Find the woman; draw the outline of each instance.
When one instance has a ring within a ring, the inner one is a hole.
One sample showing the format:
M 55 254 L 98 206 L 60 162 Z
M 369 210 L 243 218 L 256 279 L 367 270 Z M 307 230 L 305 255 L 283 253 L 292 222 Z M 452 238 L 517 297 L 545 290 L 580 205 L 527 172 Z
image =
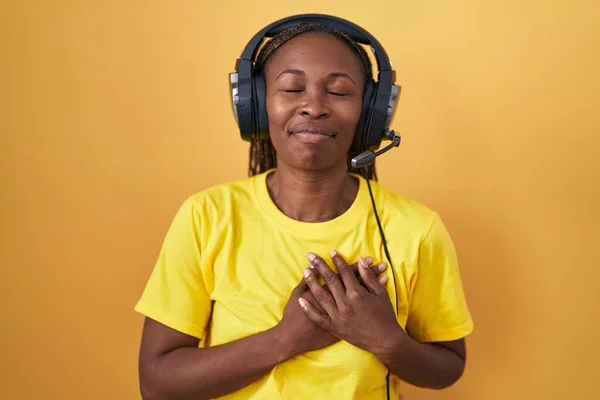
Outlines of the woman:
M 372 66 L 364 50 L 347 36 L 325 25 L 301 24 L 282 31 L 261 49 L 254 68 L 264 74 L 270 140 L 252 140 L 249 178 L 212 187 L 188 198 L 179 209 L 167 234 L 157 262 L 136 310 L 146 316 L 139 360 L 141 389 L 144 399 L 302 399 L 306 398 L 381 399 L 397 396 L 387 380 L 389 374 L 419 387 L 441 389 L 452 385 L 463 373 L 466 358 L 464 337 L 472 332 L 472 321 L 465 301 L 452 241 L 438 215 L 421 204 L 391 192 L 375 182 L 375 168 L 368 171 L 394 268 L 387 269 L 365 179 L 350 168 L 348 160 L 364 150 L 354 147 L 354 134 L 361 115 L 366 78 L 372 75 Z

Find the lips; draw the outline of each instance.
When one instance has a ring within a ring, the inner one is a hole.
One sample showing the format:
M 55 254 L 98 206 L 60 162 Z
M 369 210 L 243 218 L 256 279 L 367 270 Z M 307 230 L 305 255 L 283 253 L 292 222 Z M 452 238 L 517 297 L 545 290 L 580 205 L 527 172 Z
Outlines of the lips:
M 297 134 L 301 133 L 310 134 L 319 134 L 331 137 L 336 136 L 332 131 L 325 127 L 312 124 L 299 124 L 293 128 L 290 134 Z

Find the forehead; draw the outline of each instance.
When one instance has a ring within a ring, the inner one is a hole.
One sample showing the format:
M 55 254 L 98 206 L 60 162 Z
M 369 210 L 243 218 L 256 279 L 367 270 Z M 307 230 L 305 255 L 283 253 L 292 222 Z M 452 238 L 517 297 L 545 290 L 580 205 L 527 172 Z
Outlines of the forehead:
M 311 70 L 327 70 L 323 72 L 329 73 L 332 70 L 344 71 L 353 75 L 362 75 L 361 61 L 357 53 L 339 39 L 324 33 L 305 33 L 291 39 L 280 47 L 269 61 L 267 71 L 271 70 L 275 71 L 290 68 L 298 68 L 306 71 Z

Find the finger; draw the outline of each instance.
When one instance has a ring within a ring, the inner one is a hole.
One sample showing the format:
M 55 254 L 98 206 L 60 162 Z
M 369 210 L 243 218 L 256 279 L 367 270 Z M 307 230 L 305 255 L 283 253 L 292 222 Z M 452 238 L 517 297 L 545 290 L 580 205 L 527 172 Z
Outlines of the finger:
M 366 257 L 365 260 L 371 269 L 372 268 L 377 269 L 379 274 L 387 269 L 387 264 L 384 262 L 377 264 L 373 265 L 373 258 L 371 257 Z M 356 277 L 360 279 L 359 269 L 358 264 L 358 262 L 356 262 L 350 265 L 350 266 Z
M 330 292 L 324 287 L 320 283 L 318 279 L 312 272 L 311 268 L 305 268 L 304 273 L 305 279 L 307 283 L 308 288 L 316 300 L 330 316 L 335 312 L 336 308 L 337 309 L 335 300 Z
M 372 293 L 379 294 L 385 290 L 378 280 L 378 276 L 379 272 L 378 268 L 371 268 L 365 264 L 361 256 L 359 259 L 359 273 L 364 283 L 366 288 Z
M 330 319 L 328 315 L 318 312 L 311 304 L 301 297 L 299 299 L 299 303 L 301 307 L 309 319 L 314 323 L 324 329 L 330 331 L 332 330 L 332 324 Z
M 372 258 L 372 257 L 365 258 L 365 259 L 370 267 L 371 268 L 376 269 L 377 275 L 381 275 L 387 268 L 387 264 L 384 262 L 378 264 L 372 265 L 371 266 L 372 263 L 368 261 L 373 259 Z M 358 266 L 358 262 L 355 263 L 351 265 L 351 266 L 358 281 L 360 285 L 364 287 L 365 285 L 359 273 Z
M 350 265 L 351 268 L 357 277 L 358 275 L 358 262 L 354 262 L 354 263 Z M 369 256 L 365 258 L 365 260 L 369 266 L 371 266 L 374 260 L 372 259 L 374 258 Z
M 305 301 L 309 302 L 311 306 L 321 313 L 326 315 L 326 312 L 319 302 L 316 301 L 316 300 L 310 291 L 309 289 L 308 291 L 304 292 L 301 296 Z
M 383 262 L 380 263 L 372 267 L 373 269 L 374 267 L 377 271 L 377 275 L 381 274 L 383 272 L 387 269 L 387 263 Z
M 345 289 L 339 277 L 327 264 L 322 258 L 313 253 L 309 253 L 307 257 L 311 263 L 319 272 L 333 296 L 333 297 L 338 305 L 343 300 L 343 296 L 345 292 Z
M 337 251 L 333 250 L 330 254 L 333 262 L 337 268 L 346 289 L 347 290 L 360 288 L 360 285 L 357 278 L 350 267 L 341 255 Z

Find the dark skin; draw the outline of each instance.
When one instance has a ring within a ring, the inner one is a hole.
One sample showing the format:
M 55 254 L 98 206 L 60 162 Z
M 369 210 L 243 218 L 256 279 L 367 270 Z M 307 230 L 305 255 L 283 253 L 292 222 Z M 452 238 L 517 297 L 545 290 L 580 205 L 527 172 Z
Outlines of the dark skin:
M 304 34 L 285 43 L 269 62 L 265 75 L 267 86 L 267 104 L 272 142 L 277 152 L 277 169 L 266 181 L 274 203 L 289 217 L 306 222 L 326 221 L 341 215 L 351 206 L 358 192 L 358 182 L 347 174 L 346 158 L 361 111 L 364 78 L 359 59 L 350 49 L 336 39 L 322 34 Z M 199 348 L 199 339 L 179 332 L 151 319 L 145 321 L 139 359 L 140 387 L 144 400 L 175 399 L 211 399 L 234 392 L 261 378 L 277 365 L 297 355 L 323 348 L 341 339 L 354 343 L 368 341 L 359 319 L 347 320 L 345 314 L 332 312 L 331 303 L 323 302 L 323 294 L 318 291 L 319 301 L 315 298 L 315 281 L 302 279 L 291 294 L 279 323 L 267 331 L 218 346 Z M 354 306 L 360 316 L 382 328 L 381 334 L 389 340 L 371 337 L 370 341 L 381 342 L 379 346 L 367 345 L 390 369 L 404 380 L 424 387 L 445 388 L 459 377 L 465 364 L 455 360 L 464 360 L 464 342 L 425 344 L 411 342 L 407 335 L 402 335 L 389 316 L 389 306 L 384 299 L 364 301 L 369 307 Z M 315 323 L 299 304 L 300 298 L 310 302 L 311 309 L 338 322 L 326 326 Z M 365 285 L 381 272 L 378 267 L 368 268 L 372 275 L 367 275 L 354 263 L 352 275 Z M 331 280 L 330 272 L 320 266 L 313 278 L 324 272 L 327 279 Z M 331 283 L 324 290 L 331 291 Z

